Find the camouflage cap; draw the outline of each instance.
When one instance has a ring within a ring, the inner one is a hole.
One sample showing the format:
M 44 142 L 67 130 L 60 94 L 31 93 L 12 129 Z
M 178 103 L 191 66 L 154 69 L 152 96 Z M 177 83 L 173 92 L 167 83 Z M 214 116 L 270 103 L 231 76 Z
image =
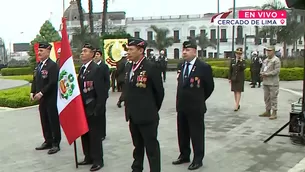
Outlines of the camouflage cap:
M 266 51 L 275 51 L 275 47 L 274 46 L 270 46 L 266 48 Z

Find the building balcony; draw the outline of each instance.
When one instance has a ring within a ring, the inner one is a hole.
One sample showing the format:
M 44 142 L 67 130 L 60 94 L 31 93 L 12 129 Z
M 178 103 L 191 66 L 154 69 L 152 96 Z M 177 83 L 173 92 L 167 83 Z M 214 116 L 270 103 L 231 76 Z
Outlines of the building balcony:
M 174 39 L 174 43 L 180 43 L 182 41 L 179 39 Z
M 244 43 L 244 38 L 235 38 L 235 44 L 238 45 L 243 45 Z
M 228 42 L 228 39 L 226 38 L 222 38 L 221 37 L 220 42 Z
M 215 39 L 210 39 L 210 42 L 214 44 L 218 43 L 217 42 L 217 39 L 213 38 Z

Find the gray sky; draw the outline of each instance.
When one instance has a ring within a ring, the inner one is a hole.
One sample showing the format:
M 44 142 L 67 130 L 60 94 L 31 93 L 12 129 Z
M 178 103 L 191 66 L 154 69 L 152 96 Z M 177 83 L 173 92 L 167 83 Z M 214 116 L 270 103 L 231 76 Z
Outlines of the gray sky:
M 8 46 L 10 42 L 14 43 L 19 42 L 29 42 L 34 39 L 44 21 L 50 19 L 56 29 L 58 29 L 63 11 L 63 1 L 61 0 L 1 0 L 0 5 L 0 14 L 1 18 L 0 31 L 0 37 L 3 38 Z M 125 11 L 128 17 L 154 16 L 188 14 L 202 14 L 210 12 L 217 12 L 217 1 L 213 2 L 214 1 L 192 0 L 116 0 L 110 0 L 109 7 L 109 11 Z M 245 6 L 259 6 L 271 0 L 236 0 L 236 7 Z M 233 0 L 220 0 L 220 12 L 226 11 L 233 6 Z M 103 0 L 93 0 L 94 11 L 102 11 L 103 4 Z M 87 12 L 88 10 L 87 0 L 83 0 L 83 7 Z M 66 9 L 68 7 L 70 0 L 64 0 Z M 285 0 L 279 0 L 282 2 L 285 4 Z

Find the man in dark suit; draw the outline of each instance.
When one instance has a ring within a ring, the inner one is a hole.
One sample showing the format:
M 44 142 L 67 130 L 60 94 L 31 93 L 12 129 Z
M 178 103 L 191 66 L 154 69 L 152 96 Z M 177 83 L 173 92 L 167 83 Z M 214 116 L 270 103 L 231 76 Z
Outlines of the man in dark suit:
M 160 58 L 159 56 L 161 72 L 163 79 L 164 83 L 166 80 L 166 73 L 168 60 L 163 49 L 162 51 L 161 49 L 160 54 Z
M 192 142 L 194 157 L 192 162 L 188 168 L 190 170 L 194 170 L 200 168 L 202 165 L 202 161 L 204 157 L 204 147 L 205 143 L 204 138 L 205 133 L 204 120 L 204 115 L 207 109 L 205 102 L 210 96 L 214 89 L 214 83 L 211 66 L 200 60 L 196 58 L 197 46 L 195 42 L 189 41 L 185 41 L 183 44 L 183 54 L 184 62 L 179 65 L 178 72 L 178 81 L 177 92 L 176 109 L 178 114 L 177 119 L 178 139 L 180 154 L 177 160 L 173 161 L 173 164 L 176 165 L 190 162 L 190 155 L 191 151 L 190 146 L 190 139 Z
M 127 58 L 127 52 L 124 52 L 122 55 L 122 57 L 118 63 L 117 66 L 117 73 L 118 77 L 117 81 L 118 89 L 119 87 L 121 92 L 122 92 L 120 97 L 117 103 L 117 105 L 120 109 L 121 108 L 121 104 L 124 100 L 123 95 L 124 97 L 123 90 L 123 89 L 125 81 L 126 72 L 125 68 L 127 63 L 128 63 Z
M 42 128 L 45 141 L 42 145 L 36 148 L 36 150 L 42 150 L 49 149 L 48 154 L 54 154 L 60 151 L 61 132 L 60 127 L 59 118 L 57 108 L 57 87 L 58 75 L 59 69 L 56 63 L 49 58 L 52 47 L 49 43 L 39 43 L 38 54 L 40 62 L 39 62 L 37 67 L 35 68 L 32 86 L 31 87 L 31 92 L 30 96 L 32 101 L 36 100 L 39 101 L 39 109 Z
M 100 169 L 104 166 L 103 158 L 102 137 L 102 123 L 103 115 L 100 113 L 105 111 L 105 100 L 107 96 L 105 92 L 100 90 L 106 87 L 104 78 L 102 74 L 101 69 L 97 64 L 93 62 L 93 58 L 95 53 L 93 46 L 89 44 L 84 44 L 81 54 L 81 59 L 83 64 L 80 70 L 78 77 L 78 82 L 80 87 L 82 99 L 84 104 L 85 111 L 89 128 L 89 131 L 81 137 L 82 142 L 83 150 L 85 157 L 84 161 L 80 162 L 79 165 L 93 164 L 90 171 L 96 171 Z
M 102 109 L 105 111 L 101 112 L 102 118 L 102 128 L 103 126 L 102 133 L 102 141 L 105 140 L 106 137 L 106 103 L 109 96 L 110 82 L 110 76 L 108 64 L 107 66 L 103 61 L 102 56 L 102 52 L 100 49 L 96 49 L 95 52 L 95 56 L 94 61 L 99 65 L 101 74 L 102 76 L 101 80 L 102 79 L 104 80 L 105 86 L 101 91 L 104 91 L 104 93 L 102 93 L 106 95 L 103 105 L 105 105 L 105 107 Z
M 161 172 L 160 153 L 160 146 L 157 137 L 157 133 L 159 122 L 159 116 L 158 111 L 160 110 L 164 96 L 164 89 L 162 79 L 159 70 L 156 69 L 152 63 L 145 58 L 144 53 L 147 44 L 143 39 L 137 38 L 130 38 L 128 41 L 128 59 L 132 61 L 134 65 L 130 65 L 125 77 L 125 85 L 124 89 L 125 97 L 125 112 L 126 120 L 129 121 L 129 126 L 134 146 L 135 147 L 133 153 L 134 160 L 131 167 L 134 172 L 138 172 L 143 171 L 144 151 L 146 147 L 146 152 L 149 162 L 150 168 L 150 172 Z

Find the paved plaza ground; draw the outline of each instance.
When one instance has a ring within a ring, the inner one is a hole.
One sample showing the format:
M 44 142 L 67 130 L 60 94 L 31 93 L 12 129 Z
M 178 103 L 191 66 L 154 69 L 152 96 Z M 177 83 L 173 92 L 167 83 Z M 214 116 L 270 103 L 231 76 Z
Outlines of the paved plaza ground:
M 257 115 L 264 111 L 263 92 L 262 88 L 251 89 L 249 85 L 245 84 L 245 92 L 242 97 L 241 110 L 233 113 L 234 101 L 228 81 L 224 79 L 215 79 L 215 90 L 210 99 L 207 101 L 208 111 L 205 116 L 206 126 L 206 154 L 203 167 L 197 172 L 286 172 L 305 157 L 305 153 L 304 148 L 291 144 L 289 138 L 280 137 L 276 137 L 266 144 L 262 142 L 265 139 L 289 120 L 290 104 L 300 97 L 289 92 L 281 90 L 279 96 L 279 104 L 278 119 L 273 121 L 263 118 L 259 118 Z M 84 172 L 89 171 L 90 166 L 81 167 L 75 170 L 73 146 L 68 146 L 64 134 L 60 152 L 54 155 L 47 155 L 47 151 L 35 151 L 34 148 L 43 142 L 40 123 L 37 107 L 20 110 L 14 110 L 0 111 L 0 124 L 1 128 L 0 133 L 0 172 Z M 131 172 L 130 166 L 132 162 L 132 151 L 133 147 L 127 123 L 125 121 L 123 108 L 120 109 L 116 107 L 116 102 L 120 94 L 111 92 L 107 107 L 107 137 L 104 143 L 104 151 L 105 167 L 100 171 L 107 172 Z M 170 163 L 179 156 L 178 149 L 176 127 L 175 97 L 176 91 L 176 73 L 172 72 L 168 73 L 168 81 L 164 84 L 166 92 L 164 102 L 160 114 L 159 139 L 161 147 L 162 159 L 162 172 L 188 172 L 187 168 L 188 164 L 175 166 Z M 83 159 L 82 151 L 80 141 L 77 141 L 79 161 Z M 145 162 L 145 172 L 149 172 L 147 162 Z M 288 133 L 287 128 L 282 133 Z

